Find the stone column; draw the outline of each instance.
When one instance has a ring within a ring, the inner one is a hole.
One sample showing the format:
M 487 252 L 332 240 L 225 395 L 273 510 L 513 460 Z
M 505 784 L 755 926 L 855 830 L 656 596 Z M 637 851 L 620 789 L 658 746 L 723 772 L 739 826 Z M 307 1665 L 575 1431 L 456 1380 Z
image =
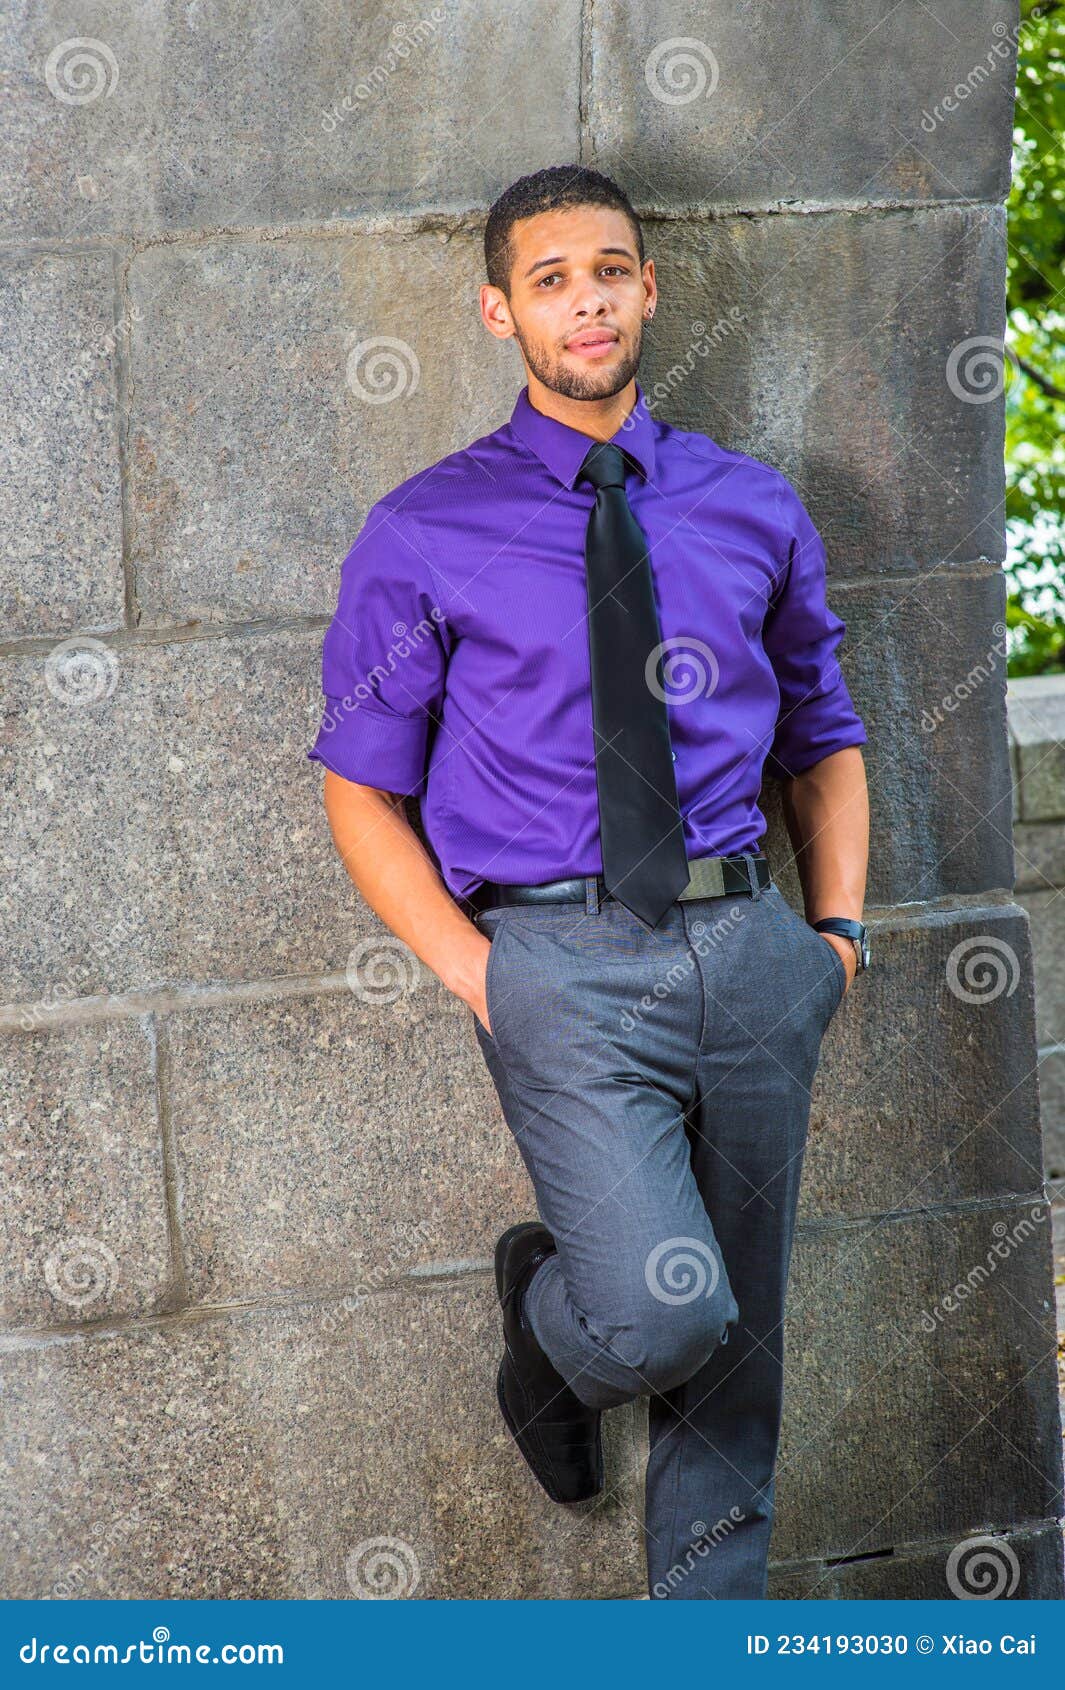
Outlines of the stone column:
M 874 830 L 869 907 L 878 961 L 834 1019 L 815 1101 L 788 1337 L 791 1369 L 771 1595 L 949 1595 L 979 1535 L 990 1532 L 1013 1596 L 1061 1596 L 1060 1492 L 1046 1196 L 1041 1178 L 1028 917 L 1015 902 L 1002 650 L 1002 402 L 981 385 L 979 358 L 1000 341 L 1016 8 L 999 0 L 941 0 L 933 12 L 864 1 L 630 5 L 626 0 L 452 0 L 394 15 L 297 3 L 276 19 L 226 7 L 109 13 L 88 44 L 47 7 L 15 25 L 1 261 L 8 339 L 9 536 L 0 591 L 4 699 L 2 1261 L 3 1595 L 150 1597 L 617 1597 L 642 1593 L 640 1413 L 608 1416 L 609 1494 L 585 1515 L 551 1506 L 515 1459 L 491 1392 L 500 1332 L 489 1255 L 497 1230 L 534 1207 L 464 1011 L 361 904 L 334 852 L 308 747 L 320 713 L 319 655 L 342 561 L 371 503 L 417 469 L 505 420 L 523 378 L 513 353 L 485 337 L 476 312 L 485 207 L 518 174 L 579 158 L 617 177 L 641 211 L 663 292 L 641 380 L 660 415 L 775 463 L 794 479 L 826 537 L 832 602 L 849 623 L 843 663 L 868 727 Z M 766 848 L 786 873 L 787 844 L 775 811 Z

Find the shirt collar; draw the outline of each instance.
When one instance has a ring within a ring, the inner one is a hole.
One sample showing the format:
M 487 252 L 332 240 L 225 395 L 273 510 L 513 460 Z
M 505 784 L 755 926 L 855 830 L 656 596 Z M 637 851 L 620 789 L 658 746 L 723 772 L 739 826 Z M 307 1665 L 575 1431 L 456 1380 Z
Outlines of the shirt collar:
M 591 437 L 542 413 L 530 403 L 527 383 L 518 396 L 510 421 L 511 428 L 527 447 L 534 452 L 557 479 L 571 490 L 575 484 L 578 473 L 594 441 Z M 635 404 L 611 440 L 637 463 L 647 481 L 653 479 L 655 470 L 654 425 L 646 404 L 642 389 L 637 381 Z

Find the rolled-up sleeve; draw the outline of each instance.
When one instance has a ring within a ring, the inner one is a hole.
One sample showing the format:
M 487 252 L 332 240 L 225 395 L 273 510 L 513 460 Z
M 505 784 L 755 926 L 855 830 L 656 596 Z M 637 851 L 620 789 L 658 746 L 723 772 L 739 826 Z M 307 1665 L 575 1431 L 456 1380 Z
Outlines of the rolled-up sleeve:
M 844 621 L 829 609 L 826 597 L 826 555 L 822 540 L 797 492 L 783 475 L 777 492 L 783 567 L 763 628 L 763 643 L 779 684 L 780 702 L 776 728 L 765 767 L 777 779 L 788 779 L 842 748 L 866 743 L 867 733 L 852 700 L 837 659 L 837 651 L 846 629 Z
M 434 586 L 419 529 L 404 515 L 380 502 L 373 507 L 342 566 L 336 611 L 323 639 L 322 682 L 325 706 L 316 740 L 307 755 L 348 780 L 415 797 L 425 792 L 428 747 L 442 707 L 449 643 L 446 615 Z

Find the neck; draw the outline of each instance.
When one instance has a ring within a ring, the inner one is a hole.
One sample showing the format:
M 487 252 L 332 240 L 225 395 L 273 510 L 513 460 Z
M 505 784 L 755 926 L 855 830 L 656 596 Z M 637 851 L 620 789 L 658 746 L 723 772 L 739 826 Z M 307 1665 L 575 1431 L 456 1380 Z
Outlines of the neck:
M 634 377 L 618 393 L 599 399 L 580 400 L 561 395 L 546 386 L 527 370 L 528 397 L 534 409 L 595 440 L 608 441 L 617 433 L 637 402 L 636 382 Z

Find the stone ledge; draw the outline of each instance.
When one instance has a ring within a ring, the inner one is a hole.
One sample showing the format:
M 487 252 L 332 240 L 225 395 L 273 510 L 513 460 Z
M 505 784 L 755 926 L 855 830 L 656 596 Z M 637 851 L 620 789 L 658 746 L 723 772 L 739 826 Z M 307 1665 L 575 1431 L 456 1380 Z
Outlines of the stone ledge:
M 1043 676 L 1010 678 L 1007 687 L 1007 722 L 1014 755 L 1014 766 L 1019 805 L 1019 819 L 1025 823 L 1065 821 L 1065 674 L 1050 674 Z
M 936 1543 L 908 1544 L 843 1563 L 812 1562 L 794 1567 L 769 1564 L 769 1598 L 783 1600 L 951 1600 L 957 1596 L 947 1581 L 947 1568 L 951 1555 L 966 1538 L 948 1538 Z M 1024 1600 L 1062 1600 L 1065 1595 L 1062 1566 L 1063 1544 L 1061 1524 L 1052 1520 L 1041 1525 L 1015 1527 L 988 1525 L 970 1537 L 994 1536 L 999 1542 L 981 1564 L 978 1557 L 974 1564 L 978 1573 L 990 1581 L 982 1586 L 976 1578 L 958 1585 L 978 1600 L 999 1588 L 1003 1599 Z

